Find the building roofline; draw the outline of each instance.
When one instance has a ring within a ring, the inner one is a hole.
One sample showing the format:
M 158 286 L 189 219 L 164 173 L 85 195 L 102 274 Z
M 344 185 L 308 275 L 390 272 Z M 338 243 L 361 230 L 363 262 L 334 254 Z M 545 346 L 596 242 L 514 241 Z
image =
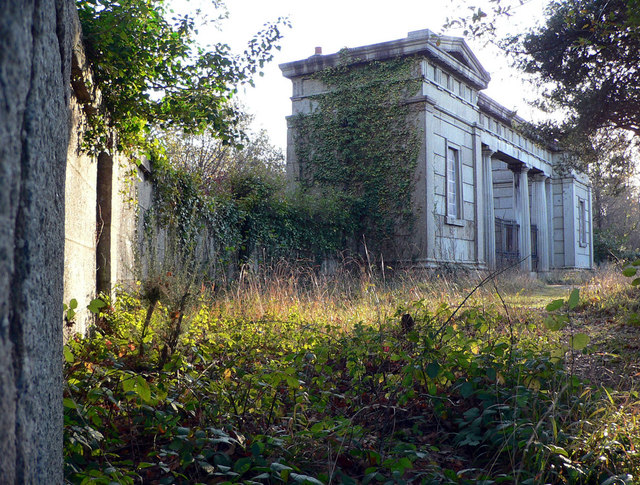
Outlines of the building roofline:
M 290 79 L 297 77 L 308 76 L 327 68 L 333 67 L 344 61 L 355 63 L 375 61 L 417 55 L 424 55 L 440 64 L 446 65 L 448 69 L 457 73 L 473 86 L 478 89 L 486 89 L 490 80 L 490 75 L 484 68 L 464 40 L 459 37 L 441 36 L 427 29 L 411 32 L 405 38 L 364 46 L 344 49 L 337 53 L 326 55 L 316 54 L 306 59 L 280 64 L 279 66 L 284 76 Z
M 500 119 L 506 122 L 520 124 L 526 123 L 526 120 L 517 115 L 517 111 L 510 110 L 499 103 L 484 93 L 480 92 L 478 95 L 478 108 L 484 113 Z

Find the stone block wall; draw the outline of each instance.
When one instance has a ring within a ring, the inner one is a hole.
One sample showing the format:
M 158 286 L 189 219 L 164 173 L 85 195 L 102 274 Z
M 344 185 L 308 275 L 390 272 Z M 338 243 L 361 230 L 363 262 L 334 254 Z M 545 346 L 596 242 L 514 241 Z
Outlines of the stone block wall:
M 72 51 L 72 88 L 70 101 L 71 131 L 67 161 L 65 196 L 67 203 L 65 213 L 64 300 L 67 304 L 73 299 L 77 299 L 78 307 L 74 322 L 65 328 L 67 336 L 76 332 L 84 334 L 92 322 L 92 316 L 85 307 L 101 291 L 110 292 L 116 283 L 131 285 L 135 279 L 135 251 L 137 240 L 137 196 L 140 191 L 150 191 L 144 171 L 120 153 L 101 153 L 97 156 L 90 154 L 84 144 L 84 136 L 89 126 L 89 118 L 101 102 L 100 92 L 90 86 L 95 86 L 85 57 L 81 39 L 77 36 Z

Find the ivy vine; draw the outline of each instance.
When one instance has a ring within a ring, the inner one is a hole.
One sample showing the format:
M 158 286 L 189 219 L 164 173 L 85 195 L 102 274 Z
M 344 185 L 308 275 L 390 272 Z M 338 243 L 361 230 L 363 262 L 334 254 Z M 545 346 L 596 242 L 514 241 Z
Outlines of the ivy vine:
M 344 243 L 354 246 L 365 237 L 370 249 L 379 250 L 387 244 L 401 231 L 410 231 L 414 219 L 411 202 L 422 131 L 417 124 L 417 112 L 408 101 L 418 93 L 422 81 L 414 57 L 364 63 L 347 59 L 346 54 L 338 65 L 318 72 L 313 76 L 327 88 L 327 92 L 310 97 L 315 107 L 311 113 L 298 115 L 293 121 L 295 150 L 300 169 L 300 183 L 305 191 L 336 200 L 344 212 L 343 231 Z
M 306 195 L 287 191 L 283 172 L 256 169 L 228 171 L 213 184 L 204 180 L 202 173 L 172 165 L 160 148 L 151 153 L 152 166 L 153 202 L 144 214 L 144 230 L 141 251 L 153 265 L 173 272 L 178 270 L 191 275 L 200 274 L 207 279 L 215 280 L 234 271 L 233 265 L 250 261 L 272 262 L 281 259 L 303 259 L 310 262 L 321 261 L 325 255 L 340 249 L 334 221 L 340 217 L 331 206 L 322 201 L 315 201 Z

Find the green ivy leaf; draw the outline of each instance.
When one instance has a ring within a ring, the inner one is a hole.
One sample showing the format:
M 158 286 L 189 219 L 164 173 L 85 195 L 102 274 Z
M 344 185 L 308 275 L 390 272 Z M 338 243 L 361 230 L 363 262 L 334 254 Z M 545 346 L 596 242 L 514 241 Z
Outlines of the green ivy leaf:
M 460 393 L 462 397 L 466 399 L 472 395 L 474 391 L 472 383 L 468 382 L 464 382 L 460 387 Z
M 251 469 L 252 462 L 252 458 L 250 457 L 246 457 L 240 459 L 235 462 L 233 467 L 234 471 L 240 475 L 242 475 Z
M 323 482 L 320 481 L 310 476 L 301 474 L 294 473 L 290 473 L 290 477 L 295 483 L 304 484 L 319 485 L 323 485 Z
M 98 298 L 92 300 L 91 301 L 87 307 L 91 313 L 97 314 L 101 311 L 99 310 L 107 305 L 106 304 L 102 299 Z
M 123 374 L 121 380 L 122 388 L 125 393 L 134 391 L 136 384 L 134 379 L 131 375 Z
M 545 318 L 544 323 L 545 327 L 550 330 L 552 331 L 556 331 L 560 330 L 564 327 L 564 323 L 562 319 L 552 315 Z
M 151 402 L 151 391 L 149 385 L 145 379 L 141 375 L 137 375 L 135 379 L 136 389 L 137 394 L 140 396 L 143 401 L 147 403 Z
M 75 359 L 73 354 L 69 347 L 66 344 L 63 348 L 63 350 L 64 358 L 67 363 L 73 363 Z
M 633 267 L 627 267 L 622 272 L 624 276 L 629 277 L 635 276 L 637 272 L 637 268 Z
M 272 471 L 279 474 L 280 478 L 286 482 L 288 480 L 289 476 L 289 475 L 293 469 L 291 467 L 284 465 L 280 463 L 274 462 L 275 463 L 271 463 L 270 468 Z

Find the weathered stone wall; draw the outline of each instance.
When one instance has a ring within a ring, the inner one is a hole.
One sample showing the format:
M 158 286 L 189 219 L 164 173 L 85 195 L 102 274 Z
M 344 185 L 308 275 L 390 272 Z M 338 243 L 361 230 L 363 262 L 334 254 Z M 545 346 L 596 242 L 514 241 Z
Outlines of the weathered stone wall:
M 139 190 L 149 191 L 149 187 L 144 187 L 144 173 L 122 154 L 101 153 L 97 156 L 90 155 L 84 145 L 84 135 L 89 127 L 89 118 L 97 109 L 102 99 L 85 58 L 82 42 L 78 36 L 72 50 L 72 89 L 70 102 L 72 127 L 68 153 L 65 192 L 66 205 L 65 220 L 65 238 L 64 303 L 76 298 L 78 305 L 74 324 L 66 329 L 66 336 L 76 332 L 84 334 L 92 322 L 92 316 L 86 307 L 99 291 L 109 292 L 116 283 L 134 283 L 134 256 L 136 244 L 136 202 Z
M 64 238 L 64 187 L 69 125 L 69 87 L 74 6 L 71 0 L 0 0 L 0 150 L 0 481 L 7 484 L 62 484 L 62 324 L 60 318 L 62 310 Z
M 68 303 L 74 297 L 79 303 L 74 328 L 67 328 L 68 332 L 76 331 L 83 333 L 90 322 L 90 313 L 84 308 L 95 293 L 96 281 L 96 207 L 97 181 L 97 162 L 95 158 L 88 155 L 81 150 L 82 134 L 87 128 L 87 116 L 85 110 L 92 105 L 92 95 L 86 88 L 85 78 L 88 74 L 85 64 L 80 37 L 73 47 L 73 87 L 70 100 L 71 128 L 67 162 L 65 193 L 66 204 L 65 211 L 65 241 L 64 302 Z

